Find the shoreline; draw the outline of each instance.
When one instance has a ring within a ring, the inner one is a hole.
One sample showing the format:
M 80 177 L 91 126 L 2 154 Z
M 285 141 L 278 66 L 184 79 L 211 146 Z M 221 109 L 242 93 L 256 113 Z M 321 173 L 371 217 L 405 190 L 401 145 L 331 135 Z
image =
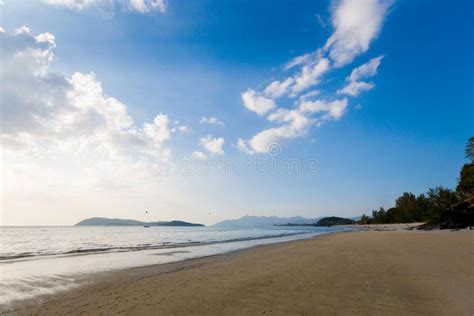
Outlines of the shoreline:
M 33 259 L 14 259 L 0 263 L 0 285 L 4 290 L 0 298 L 0 308 L 26 300 L 34 300 L 39 297 L 47 295 L 55 295 L 68 290 L 79 287 L 99 275 L 108 272 L 119 272 L 128 269 L 166 264 L 224 254 L 265 245 L 274 244 L 306 239 L 330 233 L 331 231 L 322 231 L 318 232 L 306 233 L 279 236 L 274 236 L 266 238 L 255 238 L 229 242 L 218 242 L 196 245 L 188 245 L 184 247 L 171 247 L 133 251 L 127 251 L 69 255 L 65 256 L 39 256 Z
M 472 249 L 474 234 L 469 231 L 452 232 L 372 231 L 360 231 L 343 234 L 326 234 L 313 238 L 253 247 L 211 256 L 170 263 L 105 272 L 88 275 L 79 287 L 39 297 L 27 303 L 19 302 L 2 307 L 3 313 L 78 313 L 82 311 L 90 314 L 127 312 L 132 313 L 152 313 L 156 308 L 172 313 L 217 314 L 221 312 L 254 314 L 264 311 L 282 313 L 322 313 L 343 312 L 368 314 L 386 312 L 414 313 L 431 310 L 435 314 L 454 314 L 472 314 L 474 308 L 467 299 L 473 297 L 474 277 L 472 268 L 465 265 L 474 260 Z M 371 309 L 370 299 L 380 302 Z M 248 291 L 255 294 L 254 298 L 248 296 Z M 183 306 L 181 300 L 188 303 Z
M 257 242 L 261 240 L 276 240 L 288 238 L 297 238 L 301 236 L 304 240 L 305 235 L 318 234 L 323 234 L 335 232 L 343 232 L 345 229 L 352 230 L 352 228 L 341 226 L 332 230 L 328 226 L 328 231 L 310 232 L 307 231 L 282 234 L 253 237 L 244 237 L 225 240 L 221 240 L 202 242 L 196 242 L 192 241 L 180 243 L 169 243 L 158 245 L 134 246 L 101 248 L 79 249 L 56 253 L 34 254 L 23 254 L 13 255 L 9 257 L 0 257 L 0 264 L 5 263 L 11 263 L 23 261 L 73 257 L 76 256 L 82 256 L 100 254 L 126 253 L 130 252 L 141 251 L 164 250 L 186 248 L 200 246 L 209 246 L 229 243 L 246 242 Z

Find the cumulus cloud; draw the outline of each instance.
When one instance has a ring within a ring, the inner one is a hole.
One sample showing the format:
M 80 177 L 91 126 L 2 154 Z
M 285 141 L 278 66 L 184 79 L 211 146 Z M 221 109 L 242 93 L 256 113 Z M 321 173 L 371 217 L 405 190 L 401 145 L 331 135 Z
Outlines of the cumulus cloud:
M 336 67 L 340 67 L 352 62 L 354 58 L 367 51 L 371 43 L 379 33 L 388 10 L 394 2 L 393 0 L 339 0 L 333 8 L 331 22 L 334 28 L 334 32 L 327 41 L 324 48 L 334 62 Z
M 63 74 L 50 71 L 49 67 L 54 57 L 55 42 L 53 34 L 45 33 L 34 36 L 28 27 L 22 27 L 11 33 L 5 32 L 0 33 L 1 54 L 4 65 L 0 70 L 3 83 L 0 87 L 2 98 L 1 117 L 2 123 L 0 128 L 2 148 L 9 150 L 41 153 L 54 152 L 57 148 L 79 146 L 90 155 L 95 155 L 101 152 L 101 157 L 135 159 L 154 161 L 159 158 L 169 159 L 171 152 L 164 144 L 171 138 L 170 122 L 167 115 L 159 114 L 149 123 L 145 123 L 142 127 L 136 126 L 128 111 L 127 106 L 117 99 L 106 94 L 100 82 L 93 73 L 86 74 L 77 72 L 69 77 Z
M 221 137 L 215 138 L 211 135 L 208 135 L 205 137 L 200 138 L 199 143 L 203 148 L 204 148 L 210 153 L 214 155 L 223 155 L 224 153 L 223 146 L 225 142 L 224 138 Z
M 204 116 L 200 118 L 199 123 L 203 124 L 218 125 L 223 126 L 225 125 L 224 122 L 215 117 L 204 117 Z
M 207 155 L 200 151 L 194 151 L 191 156 L 196 159 L 202 160 L 207 158 Z
M 244 92 L 241 96 L 245 107 L 250 110 L 257 113 L 259 115 L 263 115 L 269 111 L 275 108 L 276 106 L 275 102 L 271 99 L 267 98 L 256 92 L 252 89 L 248 89 L 248 90 Z
M 178 200 L 178 192 L 166 182 L 166 167 L 173 164 L 171 151 L 169 147 L 172 136 L 169 117 L 162 113 L 141 125 L 137 125 L 129 114 L 128 107 L 118 99 L 107 95 L 97 77 L 92 73 L 74 73 L 70 76 L 51 71 L 51 64 L 54 60 L 54 36 L 48 33 L 34 34 L 26 26 L 14 31 L 0 32 L 0 52 L 2 63 L 0 70 L 0 94 L 1 98 L 0 113 L 0 154 L 2 158 L 1 169 L 3 182 L 2 201 L 6 206 L 1 219 L 6 224 L 48 224 L 45 220 L 45 212 L 59 219 L 55 224 L 65 224 L 75 219 L 65 216 L 64 205 L 68 205 L 68 210 L 72 209 L 83 217 L 110 209 L 117 213 L 136 208 L 137 200 L 164 210 L 171 208 L 172 200 Z M 181 209 L 183 205 L 175 205 L 175 210 Z M 24 217 L 25 212 L 29 212 L 29 220 Z
M 339 120 L 347 110 L 348 102 L 346 98 L 329 101 L 319 100 L 315 99 L 311 100 L 311 94 L 305 98 L 300 99 L 298 108 L 289 110 L 287 109 L 279 108 L 267 116 L 267 120 L 280 125 L 280 126 L 266 129 L 256 134 L 248 140 L 239 138 L 237 144 L 237 148 L 241 151 L 248 154 L 261 153 L 269 153 L 273 144 L 278 144 L 283 140 L 293 139 L 305 135 L 312 124 L 319 127 L 324 121 L 333 120 Z M 318 93 L 311 93 L 314 97 Z
M 330 70 L 330 60 L 323 57 L 321 50 L 318 50 L 314 53 L 310 53 L 297 57 L 288 63 L 284 68 L 289 69 L 299 65 L 301 66 L 301 70 L 294 75 L 282 81 L 277 80 L 268 85 L 263 92 L 268 98 L 275 99 L 281 97 L 288 93 L 293 97 L 307 89 L 319 83 L 322 76 Z
M 60 6 L 79 11 L 87 9 L 93 7 L 99 7 L 111 9 L 115 8 L 116 6 L 122 9 L 142 13 L 147 13 L 155 11 L 158 11 L 164 14 L 167 8 L 165 0 L 121 0 L 117 1 L 109 0 L 43 0 L 43 3 L 48 4 L 46 5 Z
M 163 114 L 159 114 L 154 118 L 153 123 L 144 123 L 144 134 L 149 137 L 152 142 L 159 144 L 171 138 L 171 132 L 169 126 L 169 120 L 168 116 Z
M 338 100 L 330 101 L 315 100 L 317 101 L 304 101 L 300 103 L 300 107 L 299 109 L 301 113 L 319 113 L 323 112 L 325 113 L 321 118 L 326 119 L 331 118 L 336 120 L 342 117 L 347 107 L 348 101 L 346 98 Z
M 258 153 L 266 153 L 270 151 L 273 144 L 278 144 L 281 139 L 291 139 L 305 134 L 310 123 L 310 120 L 305 116 L 295 110 L 287 110 L 281 109 L 274 113 L 268 120 L 284 123 L 282 126 L 268 129 L 261 131 L 250 139 L 249 143 L 253 150 Z
M 283 96 L 288 90 L 291 84 L 293 84 L 294 80 L 292 77 L 290 77 L 283 81 L 274 81 L 266 87 L 263 93 L 268 96 L 272 98 L 277 98 Z
M 318 84 L 322 76 L 334 68 L 341 67 L 353 61 L 355 57 L 367 51 L 371 43 L 379 33 L 386 15 L 394 0 L 341 0 L 333 2 L 333 7 L 331 19 L 334 30 L 323 48 L 294 58 L 285 65 L 285 70 L 289 70 L 295 67 L 301 67 L 300 71 L 284 80 L 276 80 L 265 88 L 264 94 L 273 99 L 278 98 L 288 93 L 292 96 L 296 96 L 308 88 Z M 362 76 L 364 71 L 370 71 L 371 67 L 376 69 L 382 56 L 372 60 L 373 63 L 360 70 Z
M 254 152 L 253 150 L 249 148 L 249 146 L 246 141 L 240 138 L 238 138 L 237 144 L 236 146 L 240 151 L 245 153 L 248 154 L 254 154 Z
M 248 140 L 239 139 L 237 146 L 242 152 L 251 153 L 269 152 L 267 148 L 270 143 L 305 135 L 309 126 L 313 124 L 319 127 L 324 121 L 333 120 L 338 120 L 347 112 L 348 104 L 347 98 L 338 99 L 333 96 L 334 92 L 327 93 L 325 99 L 316 99 L 321 90 L 313 90 L 315 86 L 320 84 L 330 71 L 351 63 L 354 59 L 368 50 L 372 42 L 378 35 L 388 11 L 393 4 L 395 0 L 333 0 L 330 20 L 334 30 L 323 47 L 316 50 L 296 57 L 285 64 L 284 69 L 293 73 L 282 80 L 274 80 L 260 93 L 252 89 L 247 89 L 242 95 L 245 107 L 257 113 L 261 116 L 266 115 L 268 121 L 281 125 L 263 130 Z M 345 86 L 334 94 L 355 96 L 374 87 L 374 83 L 362 81 L 377 74 L 377 70 L 383 56 L 379 56 L 356 68 L 352 71 L 351 75 L 347 77 Z M 280 108 L 275 104 L 274 100 L 283 96 L 299 98 L 291 104 L 292 109 Z
M 320 77 L 329 70 L 330 64 L 328 58 L 321 58 L 313 64 L 308 64 L 304 66 L 299 74 L 295 76 L 295 83 L 291 89 L 293 94 L 295 95 L 312 86 L 316 85 L 319 81 Z
M 301 101 L 305 100 L 309 98 L 314 97 L 318 95 L 319 95 L 320 91 L 318 90 L 311 90 L 313 91 L 308 91 L 308 92 L 300 96 L 299 99 Z
M 358 96 L 361 92 L 370 90 L 375 87 L 374 83 L 361 81 L 358 80 L 371 78 L 377 74 L 377 71 L 383 57 L 384 56 L 378 56 L 380 57 L 373 58 L 368 62 L 356 68 L 352 71 L 350 76 L 345 79 L 349 82 L 345 87 L 337 91 L 338 94 L 344 94 L 352 96 Z
M 268 116 L 267 119 L 272 122 L 280 124 L 282 126 L 267 129 L 260 132 L 247 141 L 239 138 L 237 145 L 239 150 L 248 154 L 259 153 L 265 153 L 269 152 L 273 144 L 278 144 L 283 139 L 292 139 L 304 135 L 307 131 L 307 129 L 312 121 L 299 110 L 287 110 L 281 108 Z

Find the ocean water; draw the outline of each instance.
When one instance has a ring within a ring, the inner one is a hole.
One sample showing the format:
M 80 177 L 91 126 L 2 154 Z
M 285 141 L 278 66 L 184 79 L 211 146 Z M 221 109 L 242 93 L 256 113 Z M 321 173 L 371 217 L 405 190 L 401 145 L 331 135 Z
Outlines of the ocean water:
M 240 228 L 206 227 L 151 227 L 147 228 L 141 227 L 87 227 L 74 226 L 70 227 L 0 227 L 0 262 L 12 259 L 34 259 L 40 256 L 90 254 L 105 252 L 132 251 L 148 249 L 173 248 L 194 245 L 204 245 L 214 243 L 228 242 L 266 238 L 274 238 L 316 232 L 326 232 L 334 229 L 323 227 L 302 226 L 296 227 L 279 227 L 275 226 L 265 227 Z
M 0 227 L 0 287 L 2 291 L 0 298 L 0 305 L 6 306 L 13 301 L 31 299 L 39 295 L 48 294 L 78 286 L 94 273 L 134 267 L 167 263 L 219 254 L 255 246 L 313 237 L 318 235 L 345 230 L 341 228 L 312 227 L 269 227 L 238 228 L 232 227 L 99 227 Z

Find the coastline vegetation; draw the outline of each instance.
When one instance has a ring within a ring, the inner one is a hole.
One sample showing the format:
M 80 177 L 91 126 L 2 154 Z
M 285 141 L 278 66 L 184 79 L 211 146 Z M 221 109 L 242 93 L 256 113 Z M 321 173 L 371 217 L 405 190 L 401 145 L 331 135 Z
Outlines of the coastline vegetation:
M 428 191 L 417 196 L 409 192 L 405 192 L 395 200 L 395 206 L 387 210 L 382 207 L 378 210 L 373 210 L 370 217 L 364 214 L 358 222 L 358 224 L 381 224 L 402 223 L 427 222 L 433 225 L 440 225 L 441 219 L 446 220 L 454 216 L 459 216 L 454 212 L 461 213 L 465 213 L 460 219 L 468 222 L 460 226 L 472 226 L 474 203 L 474 137 L 470 137 L 467 143 L 465 151 L 466 157 L 469 161 L 461 168 L 459 181 L 455 190 L 443 187 L 430 188 Z
M 337 217 L 331 216 L 333 217 L 325 217 L 319 220 L 318 221 L 315 225 L 316 226 L 326 226 L 345 225 L 350 225 L 355 224 L 355 221 L 351 219 L 345 218 Z

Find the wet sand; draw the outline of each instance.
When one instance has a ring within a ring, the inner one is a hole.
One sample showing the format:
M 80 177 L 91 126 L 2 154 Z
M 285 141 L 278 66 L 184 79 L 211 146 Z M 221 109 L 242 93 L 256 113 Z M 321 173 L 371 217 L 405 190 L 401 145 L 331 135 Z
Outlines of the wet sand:
M 115 314 L 161 314 L 197 314 L 204 315 L 241 314 L 293 314 L 312 315 L 316 314 L 367 315 L 395 314 L 402 315 L 428 314 L 433 315 L 473 315 L 474 308 L 474 231 L 443 232 L 391 231 L 366 231 L 333 234 L 312 239 L 257 247 L 228 254 L 176 263 L 145 267 L 92 275 L 86 284 L 71 290 L 3 308 L 3 312 L 18 314 L 73 314 L 78 315 Z

